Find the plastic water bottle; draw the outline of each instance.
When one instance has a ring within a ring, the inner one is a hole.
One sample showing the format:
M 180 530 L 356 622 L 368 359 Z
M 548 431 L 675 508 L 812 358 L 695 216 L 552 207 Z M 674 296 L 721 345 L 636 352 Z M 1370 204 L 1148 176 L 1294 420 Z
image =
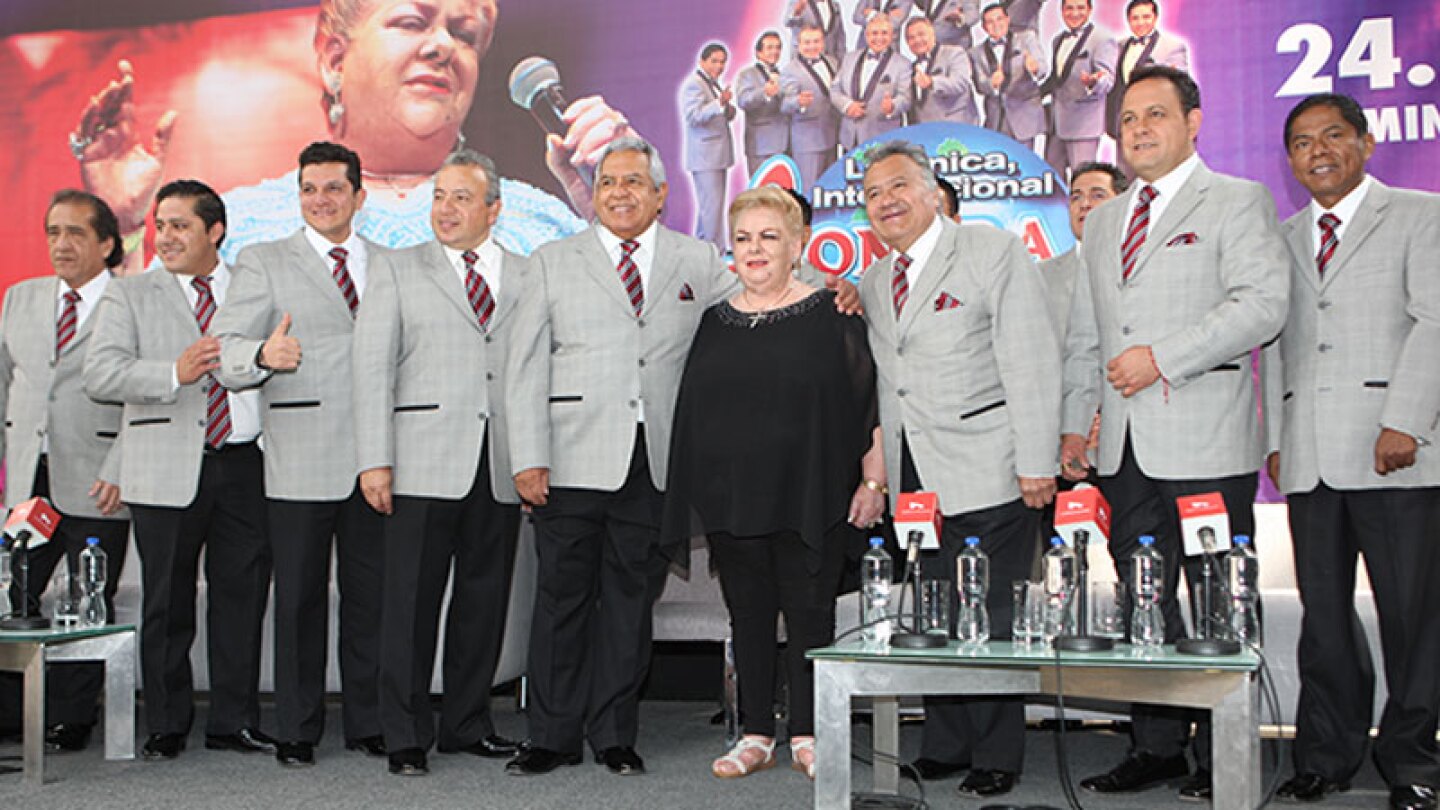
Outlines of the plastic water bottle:
M 958 619 L 958 635 L 962 642 L 978 643 L 987 641 L 990 636 L 989 614 L 986 602 L 989 584 L 989 558 L 980 547 L 980 538 L 972 536 L 965 539 L 965 547 L 958 556 L 957 567 L 961 604 Z
M 1161 590 L 1163 586 L 1164 570 L 1163 556 L 1154 547 L 1154 538 L 1148 535 L 1139 537 L 1140 549 L 1132 556 L 1132 591 L 1134 595 L 1134 607 L 1131 624 L 1131 643 L 1138 647 L 1153 648 L 1163 646 L 1165 633 L 1165 621 L 1160 608 Z
M 1047 644 L 1058 636 L 1074 634 L 1075 628 L 1073 609 L 1077 574 L 1075 553 L 1057 536 L 1052 538 L 1050 549 L 1046 551 L 1043 561 L 1044 585 L 1046 600 L 1044 616 L 1044 637 Z
M 105 596 L 107 572 L 107 556 L 101 545 L 98 537 L 89 537 L 87 541 L 87 547 L 79 554 L 79 562 L 82 591 L 81 616 L 81 624 L 88 626 L 105 626 L 109 619 Z
M 1231 628 L 1234 638 L 1243 644 L 1259 646 L 1263 643 L 1258 605 L 1259 601 L 1258 578 L 1258 558 L 1247 535 L 1236 535 L 1226 559 L 1228 588 L 1231 601 Z
M 863 637 L 868 644 L 881 647 L 889 646 L 892 630 L 892 622 L 888 617 L 890 613 L 890 598 L 893 581 L 893 560 L 884 548 L 884 538 L 873 536 L 870 540 L 870 549 L 863 555 L 861 566 L 862 590 L 864 602 L 863 619 L 864 624 Z

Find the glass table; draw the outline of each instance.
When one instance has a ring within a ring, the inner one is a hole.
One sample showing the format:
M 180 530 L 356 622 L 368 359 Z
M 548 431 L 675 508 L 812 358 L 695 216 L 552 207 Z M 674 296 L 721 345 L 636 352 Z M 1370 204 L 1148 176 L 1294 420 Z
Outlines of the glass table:
M 29 787 L 45 782 L 45 728 L 44 719 L 46 662 L 99 661 L 105 666 L 104 698 L 105 755 L 107 759 L 134 759 L 135 740 L 136 630 L 133 624 L 116 624 L 102 627 L 51 628 L 42 630 L 14 631 L 0 630 L 0 671 L 22 672 L 24 681 L 23 754 L 23 781 Z
M 929 695 L 1054 695 L 1062 688 L 1065 697 L 1146 703 L 1211 710 L 1213 730 L 1214 809 L 1219 810 L 1248 810 L 1260 804 L 1261 768 L 1257 719 L 1259 657 L 1248 649 L 1235 656 L 1204 657 L 1178 654 L 1172 646 L 1143 653 L 1127 644 L 1117 644 L 1115 650 L 1092 653 L 1055 652 L 1037 644 L 1029 648 L 1005 640 L 978 645 L 962 645 L 952 640 L 946 648 L 929 650 L 876 649 L 857 639 L 808 652 L 815 667 L 816 758 L 815 807 L 828 810 L 851 807 L 851 701 L 858 696 L 873 699 L 873 751 L 898 754 L 899 697 Z M 898 765 L 877 757 L 873 767 L 875 791 L 895 793 L 898 788 Z

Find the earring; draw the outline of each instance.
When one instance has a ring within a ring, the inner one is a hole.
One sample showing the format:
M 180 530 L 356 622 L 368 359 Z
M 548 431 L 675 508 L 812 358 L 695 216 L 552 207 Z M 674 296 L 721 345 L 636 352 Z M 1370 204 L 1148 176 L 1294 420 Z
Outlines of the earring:
M 327 115 L 331 128 L 338 129 L 345 115 L 345 108 L 341 99 L 341 76 L 337 73 L 332 73 L 326 78 L 327 94 L 329 98 L 329 103 L 327 109 Z

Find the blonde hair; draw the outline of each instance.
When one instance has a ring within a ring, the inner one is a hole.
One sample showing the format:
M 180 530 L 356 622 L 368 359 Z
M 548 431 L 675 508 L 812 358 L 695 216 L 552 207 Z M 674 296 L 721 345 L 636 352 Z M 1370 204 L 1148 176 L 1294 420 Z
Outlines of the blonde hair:
M 735 225 L 740 214 L 751 209 L 768 209 L 778 212 L 781 216 L 783 225 L 788 234 L 798 239 L 804 232 L 803 216 L 799 205 L 789 192 L 772 183 L 740 193 L 732 202 L 729 208 L 729 221 L 733 238 Z

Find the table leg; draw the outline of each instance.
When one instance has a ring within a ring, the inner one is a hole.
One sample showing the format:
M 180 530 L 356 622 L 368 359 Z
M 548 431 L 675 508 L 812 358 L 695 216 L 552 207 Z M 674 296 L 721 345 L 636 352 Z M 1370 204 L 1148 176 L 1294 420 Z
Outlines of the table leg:
M 117 645 L 105 660 L 105 755 L 108 760 L 133 759 L 135 755 L 136 633 L 132 631 L 122 635 Z
M 1259 731 L 1256 722 L 1257 681 L 1248 674 L 1232 675 L 1234 687 L 1212 710 L 1213 738 L 1212 747 L 1213 773 L 1224 778 L 1214 778 L 1214 810 L 1250 810 L 1259 806 L 1261 795 L 1261 769 Z
M 877 696 L 872 698 L 873 748 L 873 785 L 876 792 L 893 794 L 898 793 L 899 724 L 899 698 L 892 696 Z
M 845 663 L 816 660 L 814 673 L 816 740 L 816 777 L 814 789 L 814 807 L 818 810 L 837 810 L 850 807 L 851 779 L 850 755 L 851 751 L 851 726 L 850 685 Z
M 24 652 L 28 655 L 23 672 L 23 781 L 28 788 L 40 787 L 45 781 L 45 674 L 45 658 L 43 645 L 39 643 L 26 644 Z

